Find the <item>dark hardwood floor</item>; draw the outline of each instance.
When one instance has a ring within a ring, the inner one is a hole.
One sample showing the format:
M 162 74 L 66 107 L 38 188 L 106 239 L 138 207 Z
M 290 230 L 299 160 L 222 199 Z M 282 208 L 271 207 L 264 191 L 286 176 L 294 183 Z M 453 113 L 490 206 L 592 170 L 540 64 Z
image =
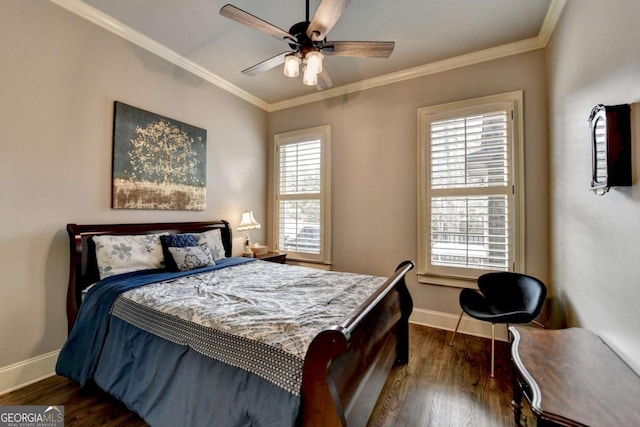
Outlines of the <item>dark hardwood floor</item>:
M 410 333 L 410 361 L 408 365 L 396 367 L 390 374 L 368 426 L 438 426 L 514 426 L 510 403 L 512 396 L 512 374 L 508 343 L 496 343 L 496 378 L 490 378 L 490 340 L 458 334 L 452 347 L 448 345 L 451 332 L 411 324 Z M 96 387 L 79 388 L 76 382 L 58 376 L 54 376 L 1 396 L 0 405 L 65 405 L 65 426 L 147 426 L 144 422 L 122 404 Z M 535 421 L 526 404 L 523 419 L 523 426 L 534 426 Z
M 416 325 L 410 325 L 410 360 L 409 365 L 394 367 L 386 383 L 369 422 L 368 426 L 431 426 L 435 427 L 446 426 L 514 426 L 514 419 L 510 404 L 512 397 L 512 372 L 509 343 L 496 342 L 495 378 L 490 378 L 491 340 L 459 334 L 455 338 L 453 346 L 449 346 L 452 332 Z M 522 426 L 535 426 L 535 420 L 526 404 L 522 419 Z

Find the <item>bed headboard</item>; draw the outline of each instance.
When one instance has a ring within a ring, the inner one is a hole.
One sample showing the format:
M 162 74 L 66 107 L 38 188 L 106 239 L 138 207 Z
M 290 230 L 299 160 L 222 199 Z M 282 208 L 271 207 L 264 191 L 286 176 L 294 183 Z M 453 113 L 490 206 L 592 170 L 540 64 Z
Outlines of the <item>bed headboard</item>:
M 74 325 L 81 299 L 82 290 L 99 280 L 99 276 L 95 252 L 95 244 L 92 237 L 98 235 L 120 235 L 143 234 L 166 232 L 171 233 L 198 233 L 214 229 L 220 229 L 226 257 L 231 257 L 232 241 L 231 229 L 228 222 L 223 220 L 208 222 L 147 223 L 133 224 L 101 224 L 89 225 L 67 224 L 67 230 L 70 241 L 70 261 L 69 282 L 67 296 L 67 308 L 68 328 L 69 332 Z

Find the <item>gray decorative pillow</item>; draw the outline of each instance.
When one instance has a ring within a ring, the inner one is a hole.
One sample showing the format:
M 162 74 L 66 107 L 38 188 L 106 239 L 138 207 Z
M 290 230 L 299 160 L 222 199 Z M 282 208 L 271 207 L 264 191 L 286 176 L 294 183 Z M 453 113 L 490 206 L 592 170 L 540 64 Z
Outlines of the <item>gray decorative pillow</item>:
M 130 235 L 108 235 L 94 236 L 93 240 L 96 246 L 96 257 L 101 279 L 117 274 L 141 270 L 163 268 L 164 258 L 162 248 L 160 241 L 160 236 L 169 233 L 160 233 L 156 234 Z
M 220 229 L 215 229 L 200 233 L 194 234 L 196 237 L 200 246 L 206 244 L 210 250 L 214 260 L 215 261 L 221 260 L 226 258 L 224 246 L 221 239 L 221 234 Z
M 169 270 L 176 271 L 178 270 L 175 264 L 172 256 L 168 250 L 169 247 L 182 247 L 199 246 L 198 241 L 194 235 L 190 234 L 171 234 L 164 236 L 160 236 L 161 245 L 162 245 L 165 262 L 165 265 Z
M 169 247 L 168 249 L 179 271 L 185 271 L 215 265 L 215 262 L 210 251 L 206 245 L 201 246 L 177 247 Z

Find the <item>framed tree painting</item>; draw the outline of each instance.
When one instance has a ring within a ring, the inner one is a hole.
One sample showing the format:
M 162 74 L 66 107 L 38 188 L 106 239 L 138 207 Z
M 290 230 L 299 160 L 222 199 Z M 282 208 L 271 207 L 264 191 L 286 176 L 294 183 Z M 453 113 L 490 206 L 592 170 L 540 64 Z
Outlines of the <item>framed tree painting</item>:
M 119 209 L 157 209 L 180 210 L 206 210 L 206 130 L 171 119 L 115 101 L 113 142 L 112 207 Z

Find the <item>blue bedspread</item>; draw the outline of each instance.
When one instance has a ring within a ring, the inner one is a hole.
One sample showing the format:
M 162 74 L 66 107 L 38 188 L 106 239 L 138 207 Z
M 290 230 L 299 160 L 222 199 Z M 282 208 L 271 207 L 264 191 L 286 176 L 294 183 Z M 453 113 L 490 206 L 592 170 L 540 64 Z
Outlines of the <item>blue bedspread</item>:
M 76 380 L 83 386 L 93 378 L 109 327 L 109 316 L 112 304 L 120 294 L 134 288 L 180 277 L 218 269 L 253 261 L 249 258 L 235 258 L 231 257 L 218 261 L 215 266 L 182 272 L 169 272 L 165 270 L 148 270 L 122 274 L 109 277 L 96 284 L 87 294 L 79 310 L 75 325 L 61 351 L 56 366 L 56 373 Z
M 117 317 L 111 316 L 109 330 L 94 377 L 95 383 L 139 415 L 152 427 L 293 427 L 300 424 L 298 420 L 300 404 L 300 398 L 267 381 L 247 371 L 204 356 L 188 346 L 179 345 L 163 339 L 136 327 Z

